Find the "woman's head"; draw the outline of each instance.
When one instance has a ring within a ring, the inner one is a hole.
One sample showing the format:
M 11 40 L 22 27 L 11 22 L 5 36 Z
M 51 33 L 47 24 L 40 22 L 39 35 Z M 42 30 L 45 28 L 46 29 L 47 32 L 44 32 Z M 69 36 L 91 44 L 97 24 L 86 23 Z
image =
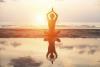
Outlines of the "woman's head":
M 55 16 L 52 12 L 50 15 L 50 19 L 51 17 L 53 19 Z

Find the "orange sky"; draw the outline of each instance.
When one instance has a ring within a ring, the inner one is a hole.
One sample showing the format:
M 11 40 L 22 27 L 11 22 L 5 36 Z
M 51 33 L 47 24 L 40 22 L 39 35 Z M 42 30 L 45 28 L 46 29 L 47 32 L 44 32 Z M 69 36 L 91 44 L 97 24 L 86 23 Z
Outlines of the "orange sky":
M 34 25 L 43 24 L 41 25 L 47 24 L 46 15 L 49 10 L 50 12 L 50 10 L 53 6 L 55 10 L 58 14 L 59 16 L 57 23 L 58 21 L 58 24 L 69 24 L 73 22 L 77 24 L 78 23 L 88 23 L 86 22 L 93 23 L 100 23 L 100 12 L 99 1 L 97 0 L 4 0 L 4 2 L 1 1 L 0 4 L 0 24 L 7 24 L 22 25 Z

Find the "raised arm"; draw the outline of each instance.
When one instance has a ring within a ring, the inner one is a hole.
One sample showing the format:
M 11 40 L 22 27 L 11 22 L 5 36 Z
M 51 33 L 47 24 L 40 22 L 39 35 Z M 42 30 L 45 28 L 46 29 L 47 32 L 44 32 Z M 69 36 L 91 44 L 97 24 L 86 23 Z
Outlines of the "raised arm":
M 50 20 L 50 14 L 52 12 L 47 13 L 47 19 Z
M 54 20 L 56 21 L 58 17 L 58 14 L 54 12 L 55 17 Z
M 56 21 L 58 17 L 57 13 L 54 12 L 53 7 L 52 10 L 48 13 L 47 14 L 47 19 L 50 20 Z

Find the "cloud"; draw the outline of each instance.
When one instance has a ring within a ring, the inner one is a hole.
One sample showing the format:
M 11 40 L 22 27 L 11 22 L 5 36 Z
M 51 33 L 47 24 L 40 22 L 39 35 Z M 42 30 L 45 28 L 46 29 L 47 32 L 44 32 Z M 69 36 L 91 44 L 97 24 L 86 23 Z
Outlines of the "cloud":
M 17 46 L 23 45 L 19 42 L 17 42 L 15 41 L 9 44 L 8 42 L 4 40 L 5 41 L 0 41 L 0 45 L 3 46 L 7 46 L 8 44 L 14 47 L 19 47 Z
M 100 60 L 96 61 L 99 62 L 100 62 Z
M 81 50 L 77 53 L 82 54 L 86 52 L 83 50 Z
M 1 47 L 0 46 L 0 51 L 3 50 L 5 50 L 5 48 Z
M 94 54 L 96 51 L 96 49 L 90 49 L 88 52 L 88 54 Z
M 75 46 L 60 46 L 61 50 L 62 48 L 65 49 L 63 48 L 70 49 L 72 50 L 74 47 Z
M 0 46 L 1 44 L 4 45 L 6 44 L 6 41 L 0 41 Z
M 75 67 L 100 67 L 100 64 L 95 64 L 97 65 L 93 64 L 95 65 L 91 64 L 75 64 Z
M 9 48 L 9 47 L 14 48 L 15 48 L 22 45 L 20 42 L 15 42 L 17 41 L 10 43 L 8 42 L 4 40 L 5 41 L 0 41 L 0 51 L 3 51 Z
M 9 64 L 10 65 L 14 67 L 39 67 L 42 63 L 41 62 L 37 62 L 29 56 L 25 57 L 21 57 L 17 58 L 11 60 Z
M 7 41 L 0 41 L 0 51 L 5 50 L 5 46 L 7 45 L 6 42 Z
M 17 47 L 23 44 L 20 43 L 18 42 L 13 42 L 11 45 L 14 47 Z
M 0 0 L 0 2 L 4 2 L 4 0 Z
M 1 64 L 0 67 L 2 67 Z
M 91 54 L 91 55 L 96 53 L 96 51 L 100 51 L 100 46 L 98 45 L 90 45 L 86 44 L 88 45 L 84 44 L 82 45 L 74 45 L 66 46 L 68 45 L 64 46 L 62 45 L 61 44 L 60 49 L 63 49 L 71 50 L 75 49 L 79 51 L 76 53 L 80 54 L 87 53 L 87 54 Z

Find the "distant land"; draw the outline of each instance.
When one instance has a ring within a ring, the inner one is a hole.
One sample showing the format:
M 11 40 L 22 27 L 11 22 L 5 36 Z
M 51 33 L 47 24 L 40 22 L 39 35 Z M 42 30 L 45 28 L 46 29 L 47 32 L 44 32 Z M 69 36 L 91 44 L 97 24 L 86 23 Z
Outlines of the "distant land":
M 23 29 L 19 28 L 14 29 L 16 28 L 0 28 L 0 38 L 43 38 L 45 34 L 44 33 L 44 32 L 49 30 L 45 29 L 27 29 L 25 28 L 26 29 L 21 28 Z M 57 36 L 62 37 L 75 38 L 100 38 L 100 29 L 56 29 L 60 31 L 59 35 Z
M 92 25 L 56 25 L 56 29 L 100 29 L 100 26 Z M 0 28 L 4 28 L 17 29 L 47 29 L 48 27 L 47 28 L 48 25 L 35 26 L 31 25 L 0 25 Z

